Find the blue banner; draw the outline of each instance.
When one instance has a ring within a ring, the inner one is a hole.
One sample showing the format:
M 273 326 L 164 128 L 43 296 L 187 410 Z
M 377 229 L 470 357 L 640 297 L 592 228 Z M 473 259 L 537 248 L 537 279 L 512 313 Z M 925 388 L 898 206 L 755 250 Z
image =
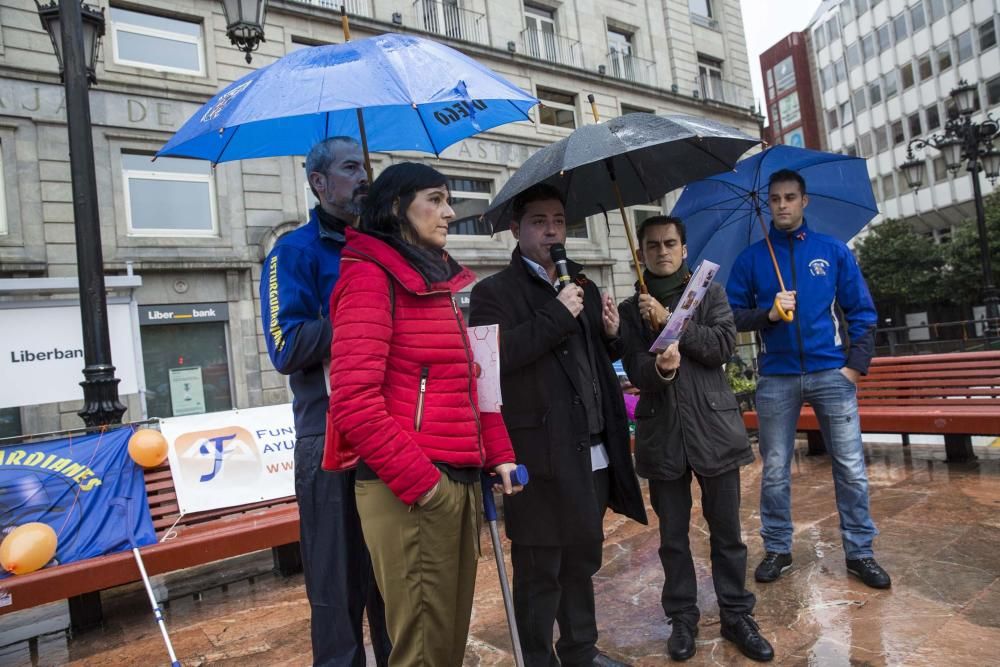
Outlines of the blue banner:
M 55 557 L 46 567 L 129 549 L 133 543 L 140 546 L 157 542 L 146 498 L 143 470 L 128 456 L 127 446 L 134 429 L 126 427 L 111 431 L 37 443 L 0 447 L 0 537 L 16 527 L 29 522 L 44 522 L 54 529 L 58 539 Z M 7 572 L 0 571 L 1 579 Z

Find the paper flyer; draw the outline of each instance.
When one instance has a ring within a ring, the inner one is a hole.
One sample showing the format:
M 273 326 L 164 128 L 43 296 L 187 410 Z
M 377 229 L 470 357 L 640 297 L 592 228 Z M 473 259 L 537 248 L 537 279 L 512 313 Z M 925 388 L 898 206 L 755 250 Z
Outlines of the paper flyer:
M 704 259 L 697 267 L 691 277 L 676 308 L 671 314 L 666 325 L 648 351 L 658 353 L 666 349 L 672 343 L 679 340 L 717 272 L 719 265 Z
M 481 412 L 500 412 L 502 404 L 500 380 L 499 325 L 468 326 L 468 336 L 472 353 L 477 366 L 477 388 L 479 408 Z

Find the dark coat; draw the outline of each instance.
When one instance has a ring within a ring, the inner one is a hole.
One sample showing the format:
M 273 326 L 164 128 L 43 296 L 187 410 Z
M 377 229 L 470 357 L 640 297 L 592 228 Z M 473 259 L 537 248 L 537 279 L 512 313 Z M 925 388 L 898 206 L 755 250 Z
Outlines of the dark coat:
M 680 339 L 681 364 L 673 381 L 665 381 L 655 368 L 655 355 L 647 351 L 657 336 L 639 315 L 637 294 L 620 303 L 621 331 L 624 346 L 623 365 L 630 380 L 640 391 L 640 399 L 636 409 L 636 467 L 639 474 L 648 479 L 668 480 L 680 478 L 689 467 L 701 476 L 715 476 L 752 462 L 754 458 L 736 399 L 728 383 L 723 367 L 734 352 L 736 329 L 724 288 L 713 282 Z M 663 304 L 674 309 L 677 303 Z
M 565 546 L 603 540 L 603 518 L 594 489 L 588 421 L 582 400 L 578 371 L 570 355 L 568 337 L 581 331 L 579 323 L 556 298 L 555 290 L 528 267 L 516 248 L 509 267 L 477 284 L 471 294 L 470 325 L 499 324 L 503 414 L 518 461 L 528 468 L 530 480 L 522 493 L 504 498 L 506 531 L 512 541 L 531 546 Z M 584 278 L 578 265 L 570 263 L 571 276 L 584 288 L 584 324 L 593 344 L 605 424 L 605 446 L 609 455 L 611 478 L 610 509 L 646 524 L 645 508 L 630 456 L 628 426 L 620 387 L 612 363 L 617 341 L 608 341 L 603 334 L 601 297 L 595 285 Z

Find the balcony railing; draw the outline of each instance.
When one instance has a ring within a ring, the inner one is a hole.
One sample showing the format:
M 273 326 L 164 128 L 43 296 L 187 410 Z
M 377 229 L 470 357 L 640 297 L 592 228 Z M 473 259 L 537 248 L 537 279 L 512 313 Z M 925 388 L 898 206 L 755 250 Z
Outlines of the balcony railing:
M 317 6 L 331 9 L 339 12 L 341 5 L 344 5 L 347 13 L 351 15 L 360 16 L 371 18 L 374 16 L 372 9 L 372 0 L 290 0 L 293 2 L 300 4 Z
M 413 7 L 417 16 L 417 24 L 426 31 L 447 37 L 486 45 L 486 15 L 460 7 L 455 0 L 414 0 Z
M 607 55 L 608 65 L 607 74 L 617 78 L 652 86 L 657 86 L 655 68 L 655 62 L 638 57 L 632 54 L 612 49 Z
M 696 78 L 696 88 L 704 99 L 717 101 L 745 109 L 753 107 L 754 103 L 751 91 L 735 84 L 717 77 L 710 76 L 702 74 Z
M 584 67 L 581 42 L 551 32 L 539 31 L 532 28 L 527 28 L 521 31 L 521 40 L 524 53 L 530 57 L 542 60 L 580 68 Z

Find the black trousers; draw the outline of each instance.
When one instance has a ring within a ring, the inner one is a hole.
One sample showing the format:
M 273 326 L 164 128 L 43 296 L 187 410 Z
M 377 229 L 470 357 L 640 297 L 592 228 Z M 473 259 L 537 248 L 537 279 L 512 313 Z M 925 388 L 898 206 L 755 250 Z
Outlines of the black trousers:
M 526 667 L 545 667 L 590 665 L 596 655 L 597 628 L 592 577 L 601 567 L 603 541 L 567 546 L 533 546 L 513 543 L 511 547 L 514 608 Z M 610 479 L 608 469 L 594 472 L 594 482 L 603 516 L 608 500 Z M 559 626 L 559 638 L 553 652 L 553 629 L 556 622 Z
M 300 541 L 306 590 L 311 607 L 311 633 L 314 665 L 326 667 L 365 667 L 366 655 L 363 639 L 363 616 L 367 606 L 370 631 L 377 665 L 387 666 L 391 644 L 386 630 L 384 604 L 375 581 L 370 556 L 364 541 L 354 495 L 354 472 L 332 473 L 321 469 L 324 435 L 298 438 L 295 451 L 295 491 L 300 513 Z
M 710 530 L 711 563 L 713 582 L 723 622 L 742 614 L 752 612 L 756 601 L 755 596 L 745 588 L 747 549 L 741 538 L 740 517 L 740 476 L 738 468 L 714 477 L 696 476 L 702 490 L 702 510 Z M 665 576 L 661 599 L 663 609 L 667 617 L 683 621 L 692 627 L 696 626 L 700 617 L 697 601 L 697 580 L 689 542 L 692 470 L 688 470 L 682 477 L 675 480 L 649 480 L 651 504 L 659 520 L 660 534 L 659 554 Z

